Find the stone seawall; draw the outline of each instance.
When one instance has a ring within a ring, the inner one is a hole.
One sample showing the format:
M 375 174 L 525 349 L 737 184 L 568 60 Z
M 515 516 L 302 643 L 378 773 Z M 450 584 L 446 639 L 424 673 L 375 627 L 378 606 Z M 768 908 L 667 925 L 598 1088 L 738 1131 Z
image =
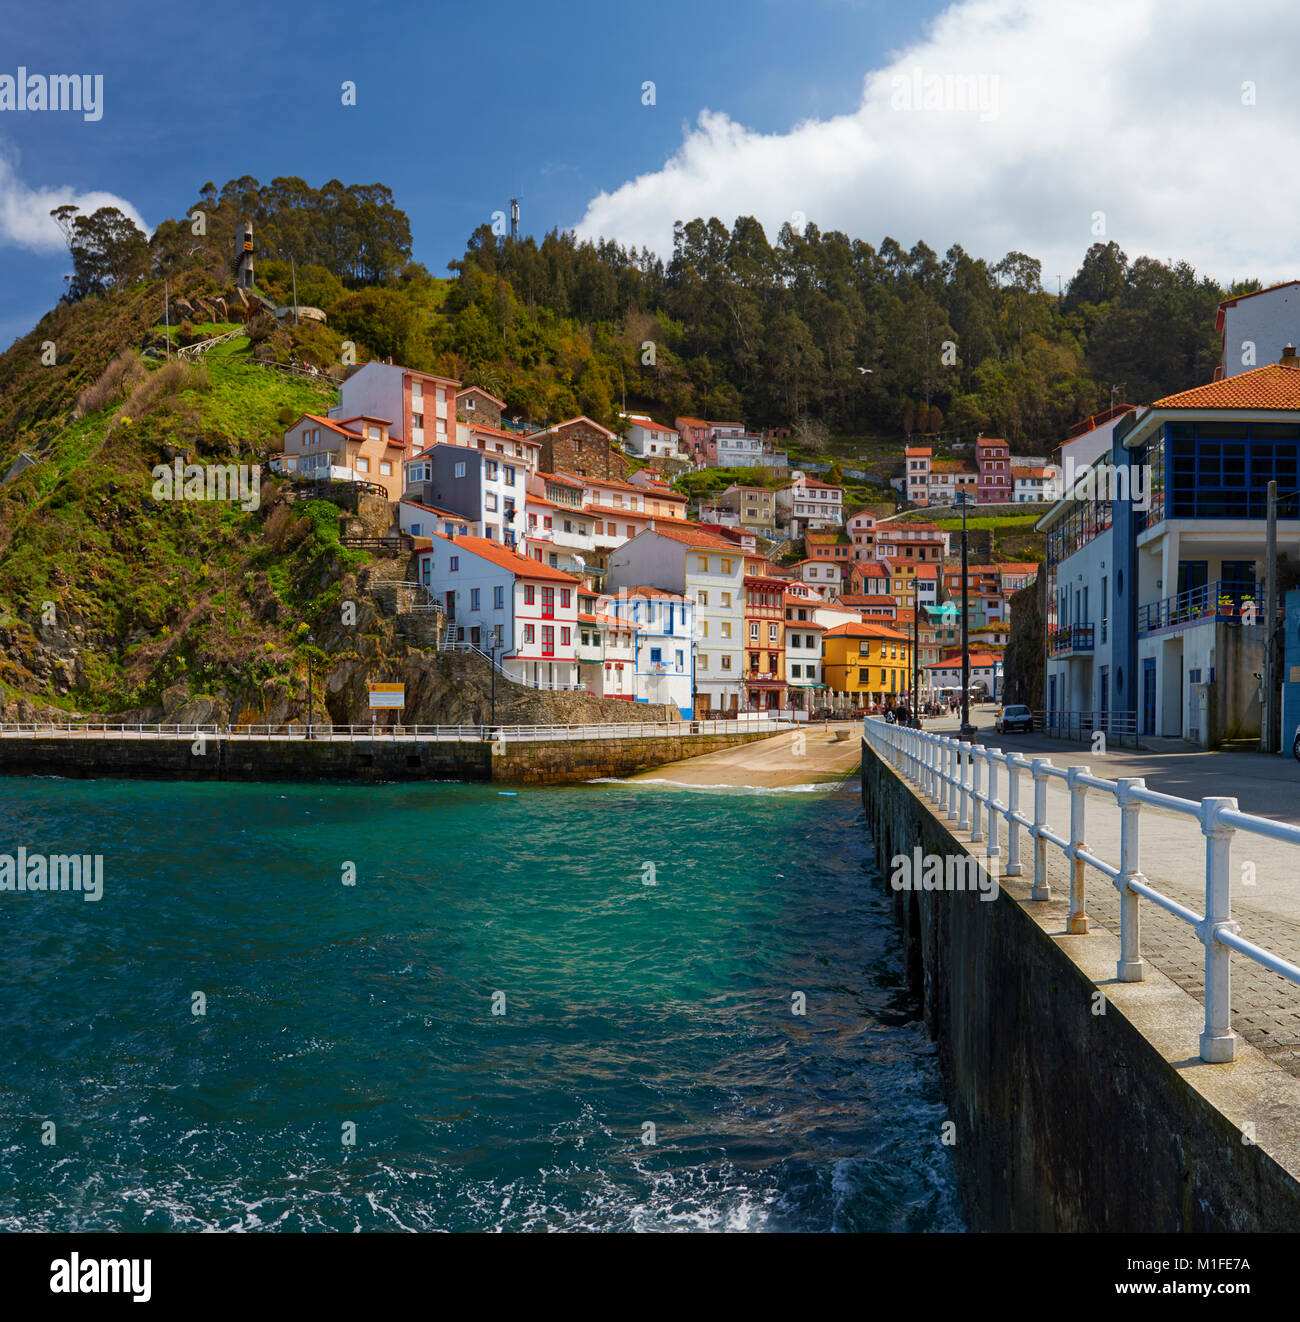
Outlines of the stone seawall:
M 491 742 L 365 739 L 226 740 L 221 738 L 135 739 L 110 736 L 92 738 L 68 737 L 0 738 L 0 775 L 45 775 L 78 778 L 104 777 L 228 781 L 297 781 L 340 780 L 362 782 L 421 780 L 491 781 L 510 784 L 573 783 L 606 776 L 615 777 L 772 736 L 767 733 L 733 733 L 635 738 L 507 742 L 495 754 Z
M 969 1219 L 979 1231 L 1293 1231 L 1300 1223 L 1300 1083 L 1242 1041 L 1237 1062 L 1208 1066 L 1195 1057 L 1202 1006 L 1153 968 L 1137 983 L 1115 982 L 1118 939 L 1095 927 L 1088 935 L 1065 936 L 1066 904 L 1030 900 L 1027 878 L 1003 878 L 994 902 L 972 892 L 890 891 L 903 934 L 909 980 L 923 1003 L 926 1026 L 938 1043 L 948 1107 L 956 1126 L 955 1156 Z M 894 857 L 920 850 L 940 857 L 978 852 L 878 756 L 863 741 L 862 796 L 886 886 Z M 1032 872 L 1032 850 L 1024 837 L 1025 870 Z

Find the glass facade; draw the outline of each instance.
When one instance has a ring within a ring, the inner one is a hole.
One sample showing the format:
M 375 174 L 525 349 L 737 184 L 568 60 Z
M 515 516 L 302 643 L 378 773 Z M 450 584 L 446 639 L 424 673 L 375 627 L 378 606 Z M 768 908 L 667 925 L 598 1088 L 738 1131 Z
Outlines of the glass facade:
M 1205 519 L 1210 518 L 1262 519 L 1266 516 L 1267 482 L 1275 479 L 1279 489 L 1278 518 L 1299 518 L 1297 490 L 1300 485 L 1300 424 L 1200 420 L 1165 424 L 1162 433 L 1143 447 L 1140 461 L 1149 465 L 1151 492 L 1150 507 L 1139 516 L 1139 529 L 1151 527 L 1165 518 Z

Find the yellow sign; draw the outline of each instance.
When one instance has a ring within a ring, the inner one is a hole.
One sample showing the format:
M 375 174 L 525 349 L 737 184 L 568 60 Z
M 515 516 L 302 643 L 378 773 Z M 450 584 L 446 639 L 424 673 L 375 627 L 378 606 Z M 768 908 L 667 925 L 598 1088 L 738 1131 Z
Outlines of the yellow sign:
M 403 708 L 405 704 L 404 684 L 380 683 L 373 683 L 368 686 L 369 690 L 369 709 L 380 709 Z

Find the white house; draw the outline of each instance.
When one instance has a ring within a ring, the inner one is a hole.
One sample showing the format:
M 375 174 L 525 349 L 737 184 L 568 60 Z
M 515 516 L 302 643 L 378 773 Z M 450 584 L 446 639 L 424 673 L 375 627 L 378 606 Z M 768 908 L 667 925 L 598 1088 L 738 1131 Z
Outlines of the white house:
M 778 521 L 789 528 L 791 536 L 800 536 L 810 529 L 824 525 L 839 527 L 843 522 L 843 487 L 811 479 L 799 472 L 790 483 L 776 490 Z
M 1219 306 L 1215 327 L 1222 335 L 1221 376 L 1230 377 L 1279 360 L 1286 345 L 1300 345 L 1300 281 L 1291 281 L 1223 301 Z
M 732 542 L 695 529 L 661 526 L 643 531 L 630 541 L 609 552 L 607 590 L 612 594 L 646 584 L 695 600 L 695 709 L 738 710 L 744 686 L 743 665 L 744 553 Z
M 679 435 L 676 430 L 664 424 L 655 423 L 647 414 L 623 414 L 628 424 L 627 436 L 624 444 L 627 452 L 643 459 L 683 459 Z
M 817 695 L 825 688 L 822 667 L 822 646 L 824 626 L 815 619 L 819 603 L 801 594 L 787 592 L 784 599 L 785 613 L 785 675 L 792 708 L 809 711 L 820 704 Z
M 694 683 L 693 647 L 695 602 L 689 597 L 649 586 L 638 585 L 601 598 L 599 603 L 605 610 L 633 627 L 635 632 L 635 697 L 637 702 L 673 705 L 688 719 L 693 713 Z
M 510 678 L 534 687 L 552 689 L 577 688 L 581 685 L 576 647 L 579 581 L 572 576 L 528 558 L 486 538 L 449 538 L 437 533 L 432 548 L 417 552 L 419 580 L 445 609 L 455 631 L 455 643 L 494 655 Z
M 606 610 L 604 598 L 598 597 L 592 589 L 579 593 L 578 634 L 576 648 L 581 682 L 588 691 L 599 696 L 634 701 L 636 696 L 636 660 L 635 629 L 630 621 L 620 619 Z

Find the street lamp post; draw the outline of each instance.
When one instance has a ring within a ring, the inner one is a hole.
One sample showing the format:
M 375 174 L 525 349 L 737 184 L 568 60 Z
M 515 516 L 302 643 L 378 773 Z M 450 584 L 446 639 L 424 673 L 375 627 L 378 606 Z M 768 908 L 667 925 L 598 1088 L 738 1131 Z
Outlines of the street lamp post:
M 314 635 L 309 634 L 307 640 L 309 645 L 308 660 L 307 718 L 307 736 L 311 738 L 313 709 L 312 705 L 313 691 L 313 662 L 312 649 L 314 645 Z
M 961 568 L 961 588 L 962 610 L 961 621 L 962 693 L 961 700 L 962 718 L 959 736 L 962 740 L 973 741 L 976 732 L 970 722 L 969 700 L 970 672 L 968 629 L 968 562 L 967 507 L 970 502 L 969 492 L 959 492 L 956 499 L 962 513 Z

